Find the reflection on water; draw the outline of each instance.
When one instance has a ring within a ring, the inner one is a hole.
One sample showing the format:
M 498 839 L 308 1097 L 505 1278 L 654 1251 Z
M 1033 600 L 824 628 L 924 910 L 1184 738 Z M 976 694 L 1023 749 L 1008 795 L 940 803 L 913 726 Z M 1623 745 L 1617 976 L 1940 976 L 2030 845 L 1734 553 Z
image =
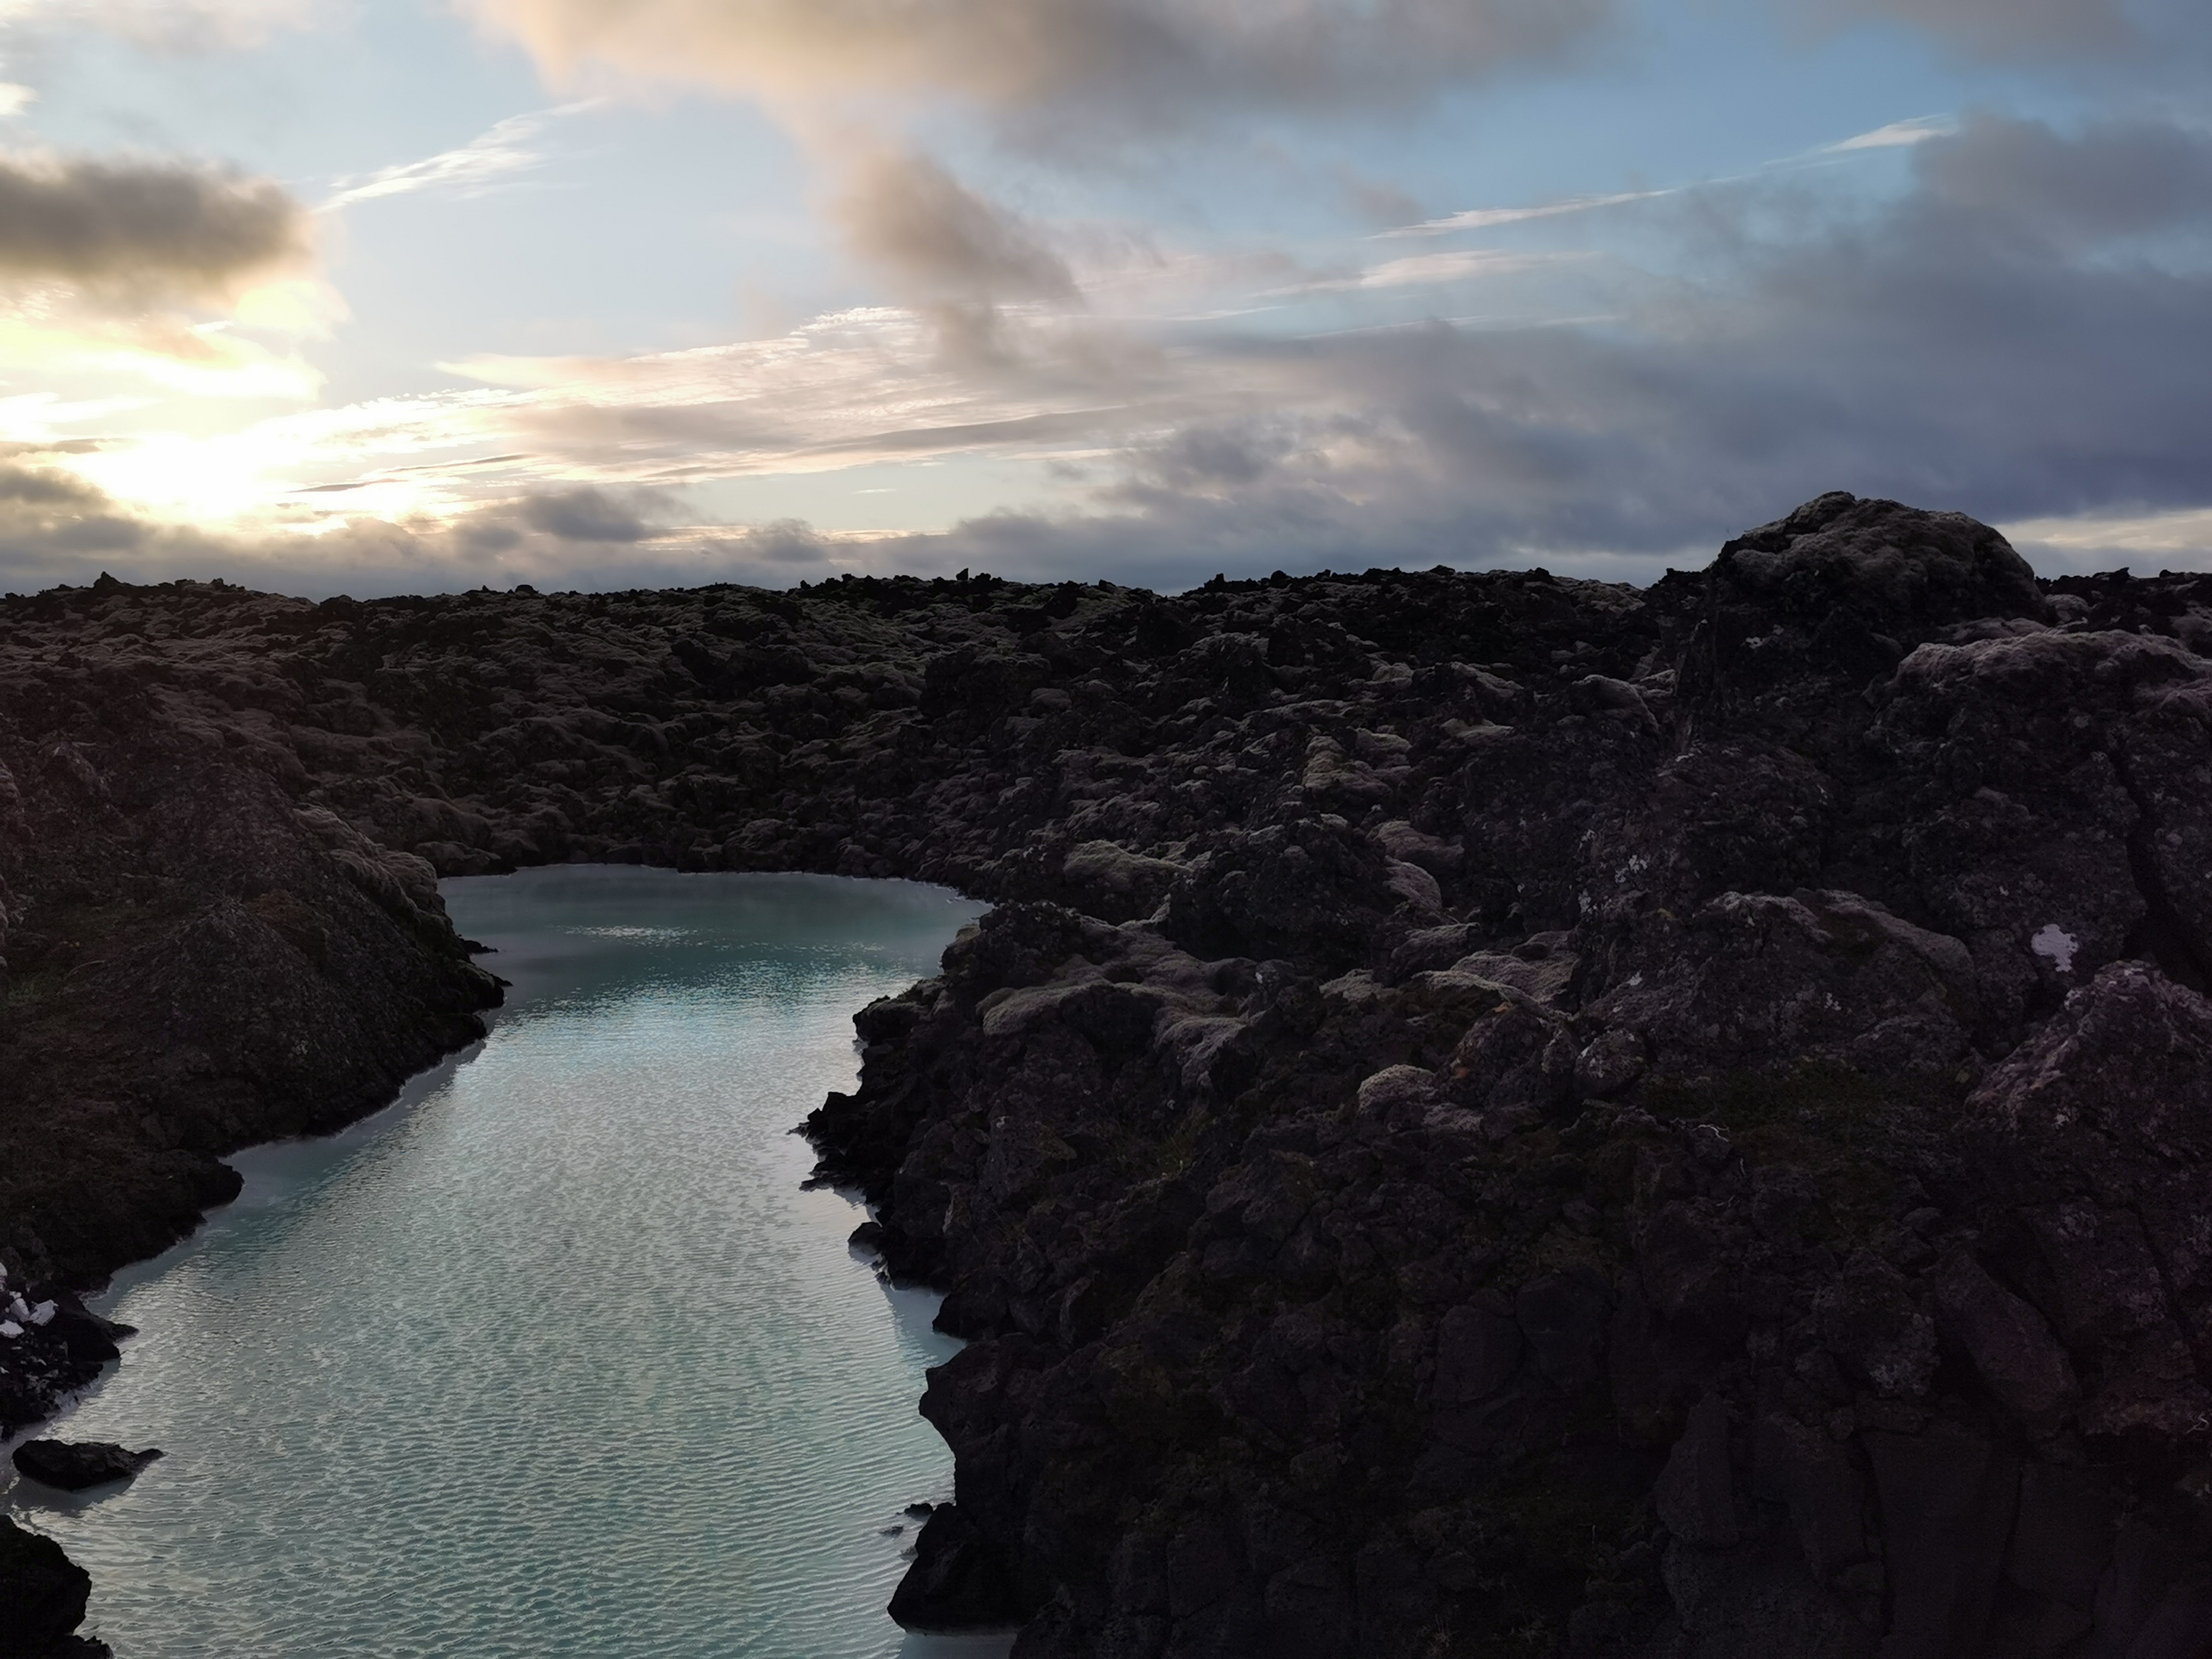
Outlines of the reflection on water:
M 951 1347 L 846 1249 L 857 1212 L 838 1194 L 800 1190 L 811 1154 L 788 1127 L 854 1073 L 850 1012 L 930 972 L 951 934 L 978 908 L 934 888 L 804 877 L 688 876 L 625 868 L 556 869 L 445 884 L 458 927 L 499 949 L 487 962 L 515 985 L 488 1042 L 416 1082 L 400 1104 L 338 1137 L 243 1154 L 246 1192 L 192 1241 L 118 1279 L 106 1310 L 143 1328 L 121 1366 L 58 1432 L 168 1450 L 131 1486 L 70 1499 L 18 1483 L 6 1501 L 93 1571 L 92 1622 L 123 1659 L 422 1659 L 437 1654 L 519 1659 L 1004 1654 L 1006 1643 L 903 1638 L 882 1612 L 915 1528 L 903 1506 L 949 1494 L 950 1456 L 914 1411 L 923 1371 Z

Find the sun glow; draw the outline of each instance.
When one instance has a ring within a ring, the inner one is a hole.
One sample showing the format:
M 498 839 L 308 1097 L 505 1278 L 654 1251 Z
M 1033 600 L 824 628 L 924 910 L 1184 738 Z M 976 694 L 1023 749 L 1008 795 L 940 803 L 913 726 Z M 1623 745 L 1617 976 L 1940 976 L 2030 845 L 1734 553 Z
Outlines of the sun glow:
M 272 495 L 269 455 L 247 433 L 202 437 L 164 433 L 111 442 L 92 453 L 68 458 L 69 466 L 121 503 L 146 511 L 174 516 L 198 528 L 212 528 L 259 516 Z

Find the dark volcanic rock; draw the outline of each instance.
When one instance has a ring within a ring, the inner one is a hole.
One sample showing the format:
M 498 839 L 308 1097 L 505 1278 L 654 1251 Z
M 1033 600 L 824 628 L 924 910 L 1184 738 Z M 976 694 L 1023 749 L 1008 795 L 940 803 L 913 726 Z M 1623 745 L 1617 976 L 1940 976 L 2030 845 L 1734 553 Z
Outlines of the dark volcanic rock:
M 66 1491 L 79 1491 L 112 1481 L 129 1480 L 148 1464 L 164 1455 L 158 1448 L 136 1451 L 109 1443 L 70 1443 L 51 1439 L 35 1439 L 18 1446 L 11 1455 L 15 1467 L 24 1476 L 50 1486 Z
M 115 1339 L 131 1330 L 89 1313 L 73 1293 L 52 1287 L 15 1292 L 0 1274 L 0 1436 L 9 1436 L 51 1414 L 66 1395 L 94 1379 L 118 1353 Z
M 1725 544 L 1714 568 L 1724 605 L 1731 596 L 1760 607 L 1778 621 L 1813 629 L 1838 641 L 1854 633 L 1886 634 L 1909 645 L 1947 623 L 2020 617 L 2048 623 L 2052 615 L 2028 564 L 1992 529 L 1961 514 L 1914 513 L 1890 501 L 1858 500 L 1838 491 L 1808 502 L 1784 519 L 1748 532 Z
M 913 1566 L 900 1584 L 889 1607 L 892 1619 L 906 1628 L 926 1631 L 1010 1625 L 1016 1622 L 1016 1605 L 1003 1564 L 990 1540 L 952 1503 L 934 1507 L 916 1537 Z
M 8 1517 L 0 1516 L 0 1625 L 9 1652 L 23 1659 L 63 1659 L 66 1656 L 106 1655 L 106 1648 L 72 1635 L 84 1618 L 89 1595 L 89 1577 L 49 1540 L 27 1530 Z
M 1394 573 L 1216 584 L 1182 596 L 990 581 L 842 580 L 789 593 L 477 594 L 314 606 L 210 585 L 65 590 L 0 604 L 0 897 L 9 989 L 1 1069 L 0 1255 L 15 1279 L 79 1285 L 169 1238 L 230 1188 L 219 1156 L 251 1139 L 339 1122 L 470 1030 L 490 990 L 437 909 L 434 876 L 571 859 L 925 878 L 996 901 L 929 981 L 860 1012 L 861 1082 L 809 1118 L 823 1176 L 865 1192 L 886 1270 L 947 1291 L 940 1323 L 970 1344 L 933 1374 L 922 1407 L 956 1454 L 957 1504 L 931 1516 L 896 1610 L 920 1625 L 1020 1621 L 1022 1658 L 1565 1654 L 1572 1659 L 2189 1655 L 2211 1620 L 2212 1389 L 2212 577 L 2034 579 L 1996 532 L 1960 517 L 1827 496 L 1641 591 L 1523 573 Z M 0 1402 L 34 1417 L 106 1339 L 58 1313 L 0 1346 Z

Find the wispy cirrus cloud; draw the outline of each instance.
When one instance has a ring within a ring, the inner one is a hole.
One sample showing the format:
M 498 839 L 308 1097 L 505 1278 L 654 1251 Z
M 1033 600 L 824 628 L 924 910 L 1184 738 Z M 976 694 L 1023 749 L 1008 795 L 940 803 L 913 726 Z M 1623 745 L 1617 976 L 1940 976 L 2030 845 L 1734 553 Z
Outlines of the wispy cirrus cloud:
M 1589 257 L 1583 252 L 1555 251 L 1514 251 L 1480 248 L 1413 255 L 1377 263 L 1348 275 L 1318 277 L 1267 291 L 1269 295 L 1316 295 L 1432 286 L 1486 277 L 1513 276 Z
M 1650 189 L 1579 196 L 1535 204 L 1468 210 L 1376 232 L 1375 240 L 1447 234 L 1496 229 L 1680 197 L 1698 186 L 1675 185 Z M 1907 149 L 1936 139 L 1951 137 L 1960 131 L 1960 120 L 1948 114 L 1903 119 L 1822 146 L 1805 155 L 1784 158 L 1767 164 L 1769 171 L 1802 166 L 1819 158 L 1855 155 Z M 1740 182 L 1729 179 L 1705 180 L 1705 185 Z
M 538 167 L 549 155 L 537 142 L 558 122 L 599 108 L 601 100 L 586 99 L 507 118 L 465 144 L 414 161 L 392 165 L 367 174 L 336 179 L 334 193 L 321 204 L 322 210 L 334 210 L 369 200 L 428 191 L 448 191 L 463 195 L 479 194 L 514 174 Z
M 1960 129 L 1959 118 L 1948 115 L 1934 115 L 1899 120 L 1822 147 L 1816 155 L 1841 155 L 1906 148 L 1954 135 Z
M 1579 214 L 1669 197 L 1680 193 L 1680 187 L 1577 197 L 1554 202 L 1522 206 L 1468 210 L 1379 233 L 1380 237 L 1427 236 L 1488 229 Z

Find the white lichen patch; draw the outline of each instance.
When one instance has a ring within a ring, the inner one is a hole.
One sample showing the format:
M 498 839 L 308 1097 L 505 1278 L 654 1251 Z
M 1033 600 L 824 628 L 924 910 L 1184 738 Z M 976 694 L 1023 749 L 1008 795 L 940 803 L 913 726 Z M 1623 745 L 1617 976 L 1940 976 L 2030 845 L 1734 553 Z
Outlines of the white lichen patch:
M 2079 938 L 2064 931 L 2055 921 L 2045 925 L 2030 940 L 2032 951 L 2051 961 L 2057 971 L 2062 974 L 2071 974 L 2074 958 L 2079 948 Z

